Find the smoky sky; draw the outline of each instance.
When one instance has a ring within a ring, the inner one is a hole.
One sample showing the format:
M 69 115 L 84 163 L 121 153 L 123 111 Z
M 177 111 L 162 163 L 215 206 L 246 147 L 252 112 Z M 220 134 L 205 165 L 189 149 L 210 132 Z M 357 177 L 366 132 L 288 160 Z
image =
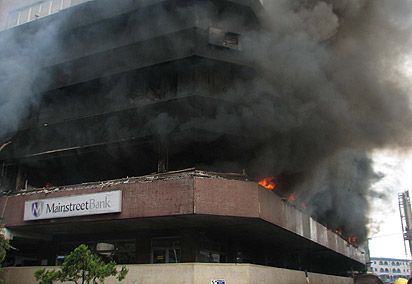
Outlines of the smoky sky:
M 221 129 L 225 132 L 236 131 L 247 134 L 258 146 L 247 168 L 257 176 L 278 176 L 286 192 L 294 192 L 315 218 L 333 229 L 342 229 L 345 235 L 355 235 L 360 242 L 366 239 L 369 225 L 374 222 L 369 215 L 370 202 L 375 198 L 386 198 L 376 195 L 370 187 L 382 177 L 374 172 L 371 153 L 376 150 L 388 148 L 408 148 L 410 144 L 412 119 L 409 99 L 410 79 L 400 71 L 408 55 L 410 46 L 412 2 L 406 0 L 384 1 L 308 1 L 279 0 L 263 2 L 265 9 L 259 16 L 263 23 L 263 30 L 242 34 L 243 57 L 254 65 L 259 75 L 251 82 L 237 81 L 224 96 L 229 100 L 237 102 L 237 113 L 218 112 L 214 120 L 205 119 L 204 125 L 212 129 Z
M 291 190 L 300 193 L 301 198 L 307 202 L 314 216 L 333 227 L 343 229 L 347 235 L 355 234 L 363 241 L 367 234 L 369 199 L 373 194 L 370 186 L 380 178 L 372 169 L 371 152 L 376 149 L 406 147 L 410 145 L 411 117 L 409 97 L 409 79 L 399 71 L 409 51 L 410 46 L 412 2 L 406 0 L 384 1 L 301 1 L 265 1 L 265 10 L 262 15 L 266 25 L 266 33 L 250 35 L 250 41 L 256 44 L 247 53 L 258 65 L 262 73 L 261 82 L 256 82 L 256 94 L 265 93 L 265 101 L 259 101 L 262 96 L 254 95 L 252 105 L 259 106 L 255 111 L 268 113 L 270 128 L 277 132 L 279 137 L 287 137 L 280 147 L 274 148 L 269 143 L 256 160 L 256 166 L 265 164 L 280 174 L 285 172 L 300 173 L 300 177 L 293 185 Z
M 306 0 L 265 0 L 261 11 L 257 11 L 262 27 L 257 30 L 241 31 L 242 50 L 238 53 L 253 69 L 256 74 L 251 81 L 234 80 L 222 96 L 236 105 L 236 111 L 229 112 L 224 108 L 218 108 L 214 117 L 200 117 L 183 123 L 167 112 L 156 114 L 144 127 L 163 135 L 195 125 L 203 128 L 242 135 L 246 133 L 248 145 L 254 145 L 252 158 L 248 162 L 247 168 L 256 175 L 274 175 L 285 178 L 287 190 L 296 193 L 299 200 L 305 202 L 311 214 L 334 229 L 342 227 L 347 235 L 355 234 L 363 241 L 367 235 L 369 200 L 373 194 L 370 186 L 380 178 L 372 169 L 371 151 L 388 148 L 404 148 L 410 145 L 412 118 L 409 99 L 410 83 L 408 77 L 400 71 L 410 52 L 412 25 L 412 0 L 332 0 L 328 1 Z M 0 136 L 4 137 L 1 143 L 8 141 L 10 137 L 5 134 L 16 131 L 31 107 L 35 106 L 40 100 L 39 93 L 33 92 L 39 58 L 47 50 L 62 47 L 56 34 L 64 22 L 59 20 L 59 24 L 40 29 L 23 40 L 16 32 L 9 31 L 1 37 L 0 44 L 8 54 L 0 54 Z M 237 19 L 223 18 L 210 23 L 230 31 L 231 27 L 237 26 Z M 161 29 L 165 24 L 160 21 L 156 28 Z M 179 43 L 172 47 L 179 53 Z M 111 128 L 126 131 L 124 126 Z M 145 28 L 141 33 L 150 33 Z

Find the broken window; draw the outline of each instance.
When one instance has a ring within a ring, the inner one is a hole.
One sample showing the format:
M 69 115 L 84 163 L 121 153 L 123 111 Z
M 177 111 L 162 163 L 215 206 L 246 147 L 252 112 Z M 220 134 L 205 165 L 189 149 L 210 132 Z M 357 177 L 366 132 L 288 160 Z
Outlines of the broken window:
M 211 27 L 209 29 L 209 44 L 225 48 L 237 50 L 241 50 L 240 39 L 240 35 L 236 33 L 232 32 L 227 32 L 217 28 Z

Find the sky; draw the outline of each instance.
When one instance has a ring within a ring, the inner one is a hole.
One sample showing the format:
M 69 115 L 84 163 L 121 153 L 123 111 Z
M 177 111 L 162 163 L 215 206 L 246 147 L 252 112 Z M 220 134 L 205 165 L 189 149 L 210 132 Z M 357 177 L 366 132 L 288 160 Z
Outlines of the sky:
M 412 150 L 407 151 L 391 151 L 389 150 L 377 152 L 373 154 L 374 166 L 375 171 L 383 175 L 383 176 L 374 186 L 373 190 L 378 192 L 385 193 L 388 199 L 376 199 L 370 200 L 371 205 L 370 222 L 372 224 L 369 237 L 369 246 L 371 257 L 381 257 L 407 259 L 412 259 L 408 245 L 405 252 L 405 245 L 403 239 L 399 208 L 398 203 L 398 194 L 408 190 L 412 197 Z M 399 67 L 399 71 L 405 75 L 408 80 L 407 85 L 412 84 L 412 54 L 405 56 L 404 65 Z
M 386 193 L 387 199 L 375 199 L 371 200 L 371 230 L 369 242 L 370 253 L 372 257 L 382 257 L 407 259 L 411 259 L 409 247 L 407 247 L 408 255 L 405 255 L 405 249 L 402 235 L 402 231 L 398 203 L 398 193 L 412 189 L 412 153 L 400 152 L 393 152 L 387 151 L 374 154 L 375 170 L 384 176 L 374 186 L 373 190 L 379 192 Z

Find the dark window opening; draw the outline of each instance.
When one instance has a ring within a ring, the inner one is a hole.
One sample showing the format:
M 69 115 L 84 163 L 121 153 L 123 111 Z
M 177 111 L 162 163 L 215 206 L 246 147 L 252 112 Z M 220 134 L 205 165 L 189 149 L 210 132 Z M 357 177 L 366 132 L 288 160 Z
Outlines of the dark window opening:
M 81 244 L 86 244 L 90 250 L 98 255 L 103 259 L 107 261 L 114 261 L 119 264 L 131 264 L 136 263 L 137 259 L 137 253 L 135 240 L 103 240 L 99 241 L 94 241 L 70 242 L 64 242 L 60 243 L 59 249 L 56 258 L 56 263 L 57 265 L 61 264 L 64 260 L 65 256 L 67 255 L 77 247 Z
M 151 248 L 151 263 L 157 264 L 158 263 L 177 263 L 181 262 L 181 255 L 180 238 L 156 238 L 152 239 Z
M 236 50 L 241 50 L 240 35 L 240 34 L 235 33 L 231 32 L 227 32 L 215 27 L 210 27 L 209 30 L 209 44 L 213 46 Z

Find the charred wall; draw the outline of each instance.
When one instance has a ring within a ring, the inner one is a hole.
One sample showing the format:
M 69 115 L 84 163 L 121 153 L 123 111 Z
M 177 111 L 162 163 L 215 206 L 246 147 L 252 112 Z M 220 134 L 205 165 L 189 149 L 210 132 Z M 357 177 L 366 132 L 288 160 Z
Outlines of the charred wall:
M 61 20 L 56 15 L 5 32 L 1 35 L 6 38 L 13 34 L 23 47 L 36 38 L 28 36 L 48 25 L 57 25 L 61 28 L 54 33 L 56 45 L 48 45 L 38 51 L 35 78 L 31 85 L 33 96 L 38 98 L 20 124 L 18 132 L 7 132 L 3 141 L 12 141 L 0 153 L 8 180 L 19 176 L 16 187 L 58 185 L 139 175 L 159 170 L 159 159 L 167 160 L 161 167 L 175 169 L 215 163 L 215 159 L 230 160 L 235 156 L 231 141 L 238 131 L 223 131 L 205 122 L 208 116 L 211 120 L 222 112 L 236 112 L 234 98 L 227 98 L 228 86 L 254 79 L 254 73 L 241 55 L 240 30 L 257 28 L 257 21 L 251 8 L 231 2 L 175 1 L 138 2 L 122 1 L 111 11 L 99 9 L 108 5 L 104 1 L 97 1 L 61 12 L 64 16 Z M 4 56 L 22 56 L 9 50 Z

